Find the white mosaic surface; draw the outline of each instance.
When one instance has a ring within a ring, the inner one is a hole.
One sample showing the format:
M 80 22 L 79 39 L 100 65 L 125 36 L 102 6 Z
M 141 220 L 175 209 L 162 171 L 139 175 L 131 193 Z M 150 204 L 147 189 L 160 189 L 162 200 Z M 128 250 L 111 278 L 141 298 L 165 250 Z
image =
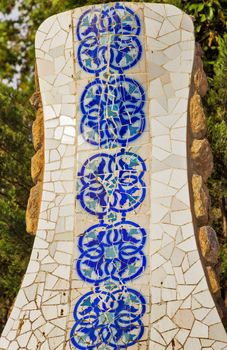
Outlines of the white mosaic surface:
M 128 69 L 126 75 L 137 79 L 146 91 L 146 103 L 144 109 L 147 120 L 146 128 L 142 136 L 127 146 L 127 151 L 136 152 L 146 163 L 147 171 L 145 178 L 147 193 L 143 203 L 136 209 L 127 215 L 127 219 L 134 221 L 146 229 L 147 239 L 144 250 L 147 260 L 146 269 L 139 277 L 127 283 L 129 287 L 135 289 L 143 295 L 147 303 L 146 312 L 142 319 L 144 330 L 142 338 L 135 344 L 124 348 L 130 349 L 175 350 L 222 350 L 227 348 L 227 337 L 209 290 L 198 252 L 192 220 L 189 196 L 187 168 L 187 112 L 191 74 L 194 56 L 194 30 L 191 18 L 172 5 L 137 3 L 125 3 L 139 18 L 142 26 L 140 36 L 143 47 L 143 55 L 136 65 Z M 29 265 L 13 309 L 0 340 L 0 349 L 17 350 L 52 350 L 75 349 L 70 340 L 70 332 L 74 323 L 73 310 L 79 297 L 92 290 L 91 284 L 82 281 L 75 271 L 75 263 L 78 258 L 77 239 L 88 227 L 97 223 L 97 218 L 85 212 L 75 200 L 76 194 L 77 173 L 86 159 L 96 153 L 101 148 L 90 145 L 83 140 L 79 131 L 80 111 L 80 98 L 86 84 L 92 81 L 92 75 L 82 70 L 76 59 L 78 43 L 73 37 L 80 15 L 91 7 L 84 7 L 56 15 L 47 19 L 39 28 L 36 38 L 36 54 L 40 87 L 44 112 L 45 138 L 45 168 L 42 201 L 37 233 Z M 124 347 L 106 347 L 95 347 L 95 349 L 120 349 Z M 108 150 L 109 154 L 116 154 L 118 148 Z

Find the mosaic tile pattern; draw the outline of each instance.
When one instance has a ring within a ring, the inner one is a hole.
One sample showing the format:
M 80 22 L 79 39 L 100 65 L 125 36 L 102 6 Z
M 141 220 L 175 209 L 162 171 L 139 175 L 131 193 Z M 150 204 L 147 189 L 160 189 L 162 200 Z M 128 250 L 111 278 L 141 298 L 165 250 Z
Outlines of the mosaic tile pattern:
M 77 270 L 83 280 L 89 282 L 98 284 L 109 279 L 124 283 L 135 278 L 141 274 L 146 265 L 146 258 L 143 252 L 143 250 L 146 240 L 146 231 L 132 221 L 124 221 L 109 225 L 102 223 L 91 226 L 79 240 L 78 246 L 81 252 L 81 254 L 77 262 Z
M 146 93 L 139 82 L 125 75 L 125 71 L 136 64 L 142 55 L 142 46 L 140 40 L 141 24 L 138 16 L 130 9 L 124 5 L 117 3 L 113 5 L 104 5 L 100 8 L 90 9 L 84 12 L 75 25 L 76 29 L 75 41 L 79 41 L 79 46 L 75 54 L 82 69 L 89 74 L 94 73 L 96 78 L 85 87 L 80 100 L 80 109 L 83 116 L 80 122 L 80 130 L 85 142 L 98 147 L 97 153 L 87 158 L 78 172 L 77 198 L 85 212 L 98 217 L 100 223 L 90 226 L 80 237 L 78 244 L 81 254 L 76 263 L 76 270 L 81 279 L 93 285 L 95 289 L 76 300 L 73 314 L 75 322 L 70 333 L 71 344 L 80 349 L 126 349 L 140 341 L 144 333 L 144 324 L 141 319 L 146 311 L 146 300 L 137 290 L 128 288 L 127 282 L 132 281 L 143 273 L 146 267 L 146 258 L 143 250 L 146 239 L 146 231 L 133 221 L 127 221 L 127 214 L 143 204 L 146 194 L 146 185 L 143 178 L 147 168 L 144 161 L 136 152 L 129 152 L 129 143 L 142 136 L 146 123 L 144 109 Z M 109 154 L 110 149 L 119 148 L 118 152 Z M 104 147 L 105 153 L 101 152 Z
M 45 136 L 45 167 L 41 208 L 37 233 L 29 265 L 13 309 L 0 340 L 0 350 L 64 350 L 83 349 L 116 350 L 120 349 L 141 350 L 188 350 L 197 349 L 222 350 L 227 348 L 226 334 L 208 288 L 196 244 L 189 198 L 187 171 L 187 111 L 191 73 L 194 56 L 194 44 L 193 25 L 190 17 L 171 5 L 136 3 L 115 3 L 80 8 L 50 17 L 39 28 L 36 38 L 36 52 L 39 80 L 44 110 Z
M 139 206 L 144 200 L 146 193 L 146 186 L 143 180 L 144 174 L 146 170 L 146 166 L 142 158 L 141 158 L 135 153 L 127 152 L 123 148 L 120 152 L 109 156 L 107 153 L 99 153 L 87 159 L 78 173 L 79 181 L 78 180 L 79 193 L 77 197 L 80 201 L 83 208 L 88 212 L 94 215 L 97 215 L 102 218 L 112 212 L 119 212 L 125 215 Z
M 141 56 L 142 50 L 142 46 L 138 37 L 141 30 L 141 25 L 138 16 L 129 8 L 122 4 L 118 3 L 113 6 L 104 5 L 101 9 L 97 7 L 84 12 L 79 19 L 76 32 L 78 40 L 80 41 L 77 58 L 80 65 L 85 71 L 95 74 L 112 69 L 121 73 L 133 66 L 137 63 Z
M 124 349 L 130 347 L 142 338 L 144 327 L 141 318 L 144 314 L 146 301 L 140 293 L 135 290 L 121 287 L 119 288 L 113 285 L 108 285 L 104 288 L 97 287 L 94 292 L 89 292 L 79 299 L 75 306 L 74 313 L 75 323 L 71 331 L 71 343 L 78 349 Z
M 146 122 L 145 115 L 143 109 L 145 101 L 145 93 L 141 85 L 136 80 L 129 78 L 124 75 L 119 75 L 116 79 L 116 75 L 112 75 L 106 80 L 101 80 L 97 78 L 86 86 L 81 98 L 81 108 L 83 115 L 83 117 L 81 121 L 80 130 L 86 141 L 94 145 L 107 148 L 111 148 L 119 146 L 124 146 L 141 136 L 145 128 Z

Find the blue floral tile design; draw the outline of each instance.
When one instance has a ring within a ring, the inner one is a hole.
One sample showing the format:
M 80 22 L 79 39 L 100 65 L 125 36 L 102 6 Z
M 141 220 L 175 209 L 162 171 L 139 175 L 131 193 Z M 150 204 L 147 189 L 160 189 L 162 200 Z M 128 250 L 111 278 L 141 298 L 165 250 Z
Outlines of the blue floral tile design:
M 80 19 L 77 28 L 77 37 L 80 42 L 78 50 L 78 60 L 81 67 L 89 73 L 99 73 L 106 70 L 108 66 L 114 71 L 123 72 L 132 67 L 140 60 L 142 53 L 142 47 L 138 36 L 140 33 L 140 22 L 138 17 L 133 11 L 121 4 L 118 3 L 114 6 L 104 5 L 102 9 L 92 9 L 85 12 Z
M 124 36 L 124 38 L 120 38 L 117 36 L 113 35 L 109 37 L 105 36 L 101 37 L 92 37 L 82 42 L 79 47 L 78 52 L 78 60 L 80 65 L 83 69 L 89 73 L 99 73 L 106 70 L 108 63 L 113 71 L 117 71 L 120 73 L 129 68 L 135 65 L 139 60 L 141 56 L 141 48 L 140 43 L 137 37 L 128 36 Z
M 86 142 L 91 145 L 106 150 L 94 154 L 84 161 L 77 175 L 77 199 L 85 212 L 95 215 L 99 222 L 86 229 L 78 240 L 78 257 L 75 264 L 77 274 L 82 281 L 92 286 L 92 290 L 78 299 L 74 309 L 74 323 L 70 336 L 71 343 L 76 349 L 105 350 L 127 349 L 142 339 L 144 332 L 142 318 L 146 311 L 146 299 L 137 291 L 127 287 L 127 283 L 141 276 L 146 268 L 147 263 L 144 251 L 146 240 L 146 231 L 136 223 L 127 219 L 127 214 L 142 205 L 146 195 L 146 185 L 144 181 L 146 166 L 144 160 L 136 153 L 127 150 L 128 145 L 142 136 L 146 126 L 144 89 L 137 80 L 125 76 L 124 72 L 138 63 L 142 55 L 142 46 L 140 40 L 141 25 L 138 16 L 130 9 L 122 4 L 103 4 L 100 8 L 94 7 L 84 12 L 79 19 L 76 31 L 78 45 L 77 60 L 84 71 L 95 75 L 85 88 L 80 99 L 81 120 L 80 125 L 80 132 Z M 113 153 L 107 151 L 120 146 L 120 151 Z
M 81 110 L 83 115 L 80 129 L 81 133 L 86 141 L 94 145 L 107 148 L 113 148 L 119 145 L 124 146 L 140 137 L 145 128 L 146 121 L 143 109 L 145 102 L 145 93 L 141 85 L 135 80 L 121 75 L 117 78 L 111 77 L 107 81 L 97 78 L 87 85 L 81 97 Z
M 88 10 L 83 13 L 78 22 L 77 29 L 77 36 L 80 41 L 85 40 L 89 37 L 95 37 L 99 35 L 106 35 L 110 33 L 113 33 L 117 35 L 139 35 L 141 30 L 140 20 L 136 14 L 129 8 L 124 5 L 125 4 L 116 3 L 115 6 L 106 4 L 104 4 L 102 8 L 93 8 Z
M 75 323 L 71 331 L 70 339 L 73 345 L 78 349 L 88 349 L 93 350 L 97 349 L 101 350 L 112 349 L 116 350 L 121 349 L 126 349 L 132 345 L 141 338 L 144 332 L 144 327 L 141 318 L 144 315 L 146 302 L 143 296 L 138 292 L 132 289 L 125 287 L 118 288 L 110 284 L 102 288 L 96 287 L 94 292 L 89 292 L 80 298 L 75 306 L 74 313 Z
M 146 192 L 146 186 L 143 180 L 143 178 L 146 168 L 144 161 L 137 154 L 128 152 L 121 152 L 115 155 L 109 155 L 105 153 L 98 154 L 93 156 L 86 161 L 78 174 L 80 181 L 80 191 L 77 197 L 80 201 L 83 208 L 88 212 L 101 218 L 110 211 L 125 213 L 133 210 L 139 206 L 144 200 Z
M 133 222 L 129 221 L 123 221 L 112 225 L 108 225 L 103 223 L 92 226 L 80 237 L 78 245 L 81 253 L 76 266 L 78 273 L 82 279 L 90 283 L 100 283 L 110 279 L 124 283 L 137 277 L 143 272 L 146 266 L 146 259 L 143 250 L 146 239 L 146 234 L 145 230 Z

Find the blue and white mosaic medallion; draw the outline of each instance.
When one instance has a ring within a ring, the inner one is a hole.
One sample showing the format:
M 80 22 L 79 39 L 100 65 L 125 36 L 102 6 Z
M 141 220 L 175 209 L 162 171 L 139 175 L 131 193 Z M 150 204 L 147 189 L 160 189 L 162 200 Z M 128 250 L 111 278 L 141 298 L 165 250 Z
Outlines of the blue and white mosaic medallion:
M 119 73 L 124 73 L 124 71 L 132 67 L 140 60 L 142 53 L 142 47 L 139 38 L 140 30 L 140 22 L 138 16 L 130 9 L 118 3 L 114 6 L 105 5 L 102 9 L 87 10 L 81 17 L 78 23 L 77 30 L 77 37 L 80 42 L 77 58 L 82 69 L 89 73 L 94 73 L 97 75 L 101 72 L 106 70 L 108 65 L 110 71 L 113 70 Z
M 81 109 L 83 116 L 81 123 L 80 130 L 85 140 L 91 144 L 106 148 L 111 148 L 119 146 L 125 146 L 130 142 L 140 137 L 145 128 L 145 115 L 143 110 L 145 102 L 145 94 L 143 88 L 136 80 L 121 75 L 116 78 L 115 76 L 110 76 L 108 80 L 103 80 L 97 78 L 86 86 L 81 98 Z
M 145 174 L 147 169 L 144 161 L 130 145 L 136 146 L 136 142 L 143 134 L 146 127 L 145 106 L 145 90 L 134 77 L 125 75 L 125 71 L 136 65 L 142 56 L 142 47 L 140 38 L 141 26 L 139 18 L 132 10 L 120 4 L 105 5 L 101 8 L 93 8 L 85 11 L 79 19 L 76 30 L 76 39 L 79 43 L 76 57 L 80 66 L 84 71 L 93 75 L 80 97 L 81 118 L 79 131 L 85 142 L 102 150 L 89 156 L 78 169 L 77 200 L 84 212 L 95 217 L 98 222 L 86 229 L 78 240 L 78 257 L 75 264 L 76 271 L 81 280 L 92 286 L 92 290 L 77 300 L 74 310 L 74 323 L 70 336 L 72 345 L 78 349 L 105 350 L 126 349 L 140 341 L 144 333 L 144 326 L 142 318 L 146 311 L 146 300 L 142 294 L 127 285 L 142 275 L 147 265 L 144 249 L 146 242 L 146 232 L 144 228 L 127 217 L 143 204 L 146 194 Z
M 142 273 L 146 265 L 146 259 L 143 250 L 146 240 L 146 231 L 133 221 L 126 221 L 117 222 L 113 225 L 109 225 L 102 223 L 90 227 L 79 240 L 78 246 L 81 254 L 77 262 L 76 268 L 81 278 L 86 282 L 99 284 L 101 282 L 110 280 L 117 281 L 124 283 L 137 277 Z
M 73 345 L 78 349 L 97 349 L 101 350 L 112 349 L 126 349 L 137 342 L 142 336 L 144 332 L 144 327 L 141 319 L 145 312 L 145 306 L 146 302 L 143 296 L 138 292 L 125 286 L 119 288 L 115 285 L 109 282 L 104 285 L 104 288 L 96 287 L 94 292 L 89 292 L 80 298 L 75 306 L 74 313 L 75 323 L 71 331 L 71 340 Z
M 78 174 L 79 180 L 78 185 L 80 189 L 78 196 L 82 206 L 86 211 L 101 218 L 109 212 L 111 211 L 123 213 L 126 213 L 135 209 L 143 202 L 146 192 L 145 184 L 143 179 L 146 167 L 143 161 L 137 154 L 126 152 L 121 152 L 117 154 L 111 155 L 104 153 L 95 155 L 88 159 L 82 167 L 80 172 Z

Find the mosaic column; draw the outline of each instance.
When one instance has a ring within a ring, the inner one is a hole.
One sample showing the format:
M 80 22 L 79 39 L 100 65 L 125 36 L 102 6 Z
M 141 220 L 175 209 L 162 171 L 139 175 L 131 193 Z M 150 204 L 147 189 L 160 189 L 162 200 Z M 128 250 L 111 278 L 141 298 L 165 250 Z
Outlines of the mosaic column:
M 42 200 L 37 233 L 29 265 L 13 308 L 0 340 L 0 350 L 70 350 L 77 349 L 104 350 L 135 349 L 170 350 L 185 349 L 224 350 L 227 345 L 226 334 L 208 287 L 196 243 L 189 198 L 187 167 L 187 111 L 191 74 L 194 57 L 194 30 L 191 18 L 172 5 L 137 3 L 112 3 L 80 8 L 50 17 L 40 27 L 36 36 L 36 56 L 40 88 L 44 112 L 45 136 L 45 164 Z
M 114 6 L 106 5 L 87 9 L 78 17 L 77 11 L 73 17 L 75 50 L 74 55 L 77 59 L 76 72 L 78 76 L 77 83 L 80 87 L 81 95 L 79 95 L 78 131 L 81 141 L 77 149 L 77 189 L 76 220 L 80 225 L 75 242 L 75 274 L 72 278 L 78 286 L 72 293 L 71 313 L 73 313 L 74 320 L 69 336 L 74 347 L 80 349 L 100 349 L 127 348 L 142 342 L 146 342 L 148 330 L 148 317 L 145 321 L 145 313 L 149 314 L 149 272 L 146 268 L 148 251 L 147 234 L 144 224 L 148 226 L 149 214 L 143 214 L 143 204 L 147 195 L 148 182 L 146 161 L 143 156 L 147 123 L 145 90 L 147 86 L 145 68 L 139 81 L 138 74 L 141 70 L 139 62 L 145 66 L 142 42 L 144 34 L 139 17 L 133 10 L 117 2 Z M 146 276 L 146 282 L 139 277 Z

